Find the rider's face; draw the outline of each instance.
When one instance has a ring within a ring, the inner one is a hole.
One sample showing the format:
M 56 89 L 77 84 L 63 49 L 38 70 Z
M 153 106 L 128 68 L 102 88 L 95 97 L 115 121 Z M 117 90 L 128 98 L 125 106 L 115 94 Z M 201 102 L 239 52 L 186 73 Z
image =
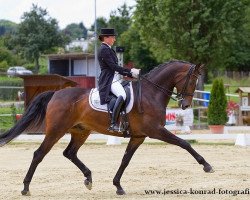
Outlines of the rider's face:
M 107 36 L 109 37 L 104 37 L 104 42 L 111 46 L 113 45 L 116 40 L 115 36 Z

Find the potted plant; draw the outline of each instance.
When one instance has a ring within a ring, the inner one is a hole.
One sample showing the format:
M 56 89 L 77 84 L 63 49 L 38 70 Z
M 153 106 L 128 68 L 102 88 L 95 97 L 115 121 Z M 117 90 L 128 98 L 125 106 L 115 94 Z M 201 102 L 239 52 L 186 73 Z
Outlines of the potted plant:
M 227 100 L 224 87 L 223 80 L 221 79 L 215 79 L 213 82 L 211 92 L 210 99 L 208 107 L 208 124 L 210 129 L 212 133 L 223 133 L 224 131 L 224 126 L 226 123 L 228 119 L 227 114 Z

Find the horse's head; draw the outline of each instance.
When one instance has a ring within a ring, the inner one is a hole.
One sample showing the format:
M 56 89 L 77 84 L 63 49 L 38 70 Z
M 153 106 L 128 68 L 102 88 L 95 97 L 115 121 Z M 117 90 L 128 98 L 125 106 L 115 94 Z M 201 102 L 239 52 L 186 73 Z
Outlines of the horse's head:
M 197 65 L 191 65 L 191 66 L 187 68 L 187 70 L 181 72 L 178 76 L 176 80 L 176 86 L 175 86 L 177 90 L 177 98 L 179 99 L 182 109 L 184 110 L 190 106 L 191 105 L 194 94 L 198 80 L 199 75 L 200 75 L 203 68 L 203 65 L 199 64 Z

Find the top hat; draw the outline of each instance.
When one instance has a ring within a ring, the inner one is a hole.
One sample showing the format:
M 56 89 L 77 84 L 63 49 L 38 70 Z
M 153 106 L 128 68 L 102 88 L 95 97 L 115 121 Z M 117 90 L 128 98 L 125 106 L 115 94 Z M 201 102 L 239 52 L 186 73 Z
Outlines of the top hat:
M 100 41 L 102 37 L 109 36 L 116 36 L 115 31 L 113 28 L 103 28 L 102 27 L 101 32 L 99 36 Z

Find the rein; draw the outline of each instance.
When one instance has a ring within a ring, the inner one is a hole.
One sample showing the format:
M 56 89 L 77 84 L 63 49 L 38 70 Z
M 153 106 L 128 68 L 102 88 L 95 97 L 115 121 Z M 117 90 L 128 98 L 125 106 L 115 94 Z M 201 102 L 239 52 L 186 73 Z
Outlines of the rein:
M 179 93 L 175 93 L 177 92 L 172 91 L 161 86 L 156 83 L 153 82 L 145 77 L 145 75 L 143 76 L 141 76 L 141 78 L 152 84 L 154 86 L 175 101 L 179 101 L 183 100 L 185 96 L 194 96 L 194 94 L 186 93 L 186 90 L 191 76 L 194 70 L 196 65 L 191 65 L 191 67 L 190 67 L 188 72 L 187 75 L 177 82 L 177 83 L 181 81 L 185 78 L 186 78 L 186 80 L 183 89 L 182 87 L 182 91 Z M 176 97 L 172 97 L 172 94 L 176 95 Z

